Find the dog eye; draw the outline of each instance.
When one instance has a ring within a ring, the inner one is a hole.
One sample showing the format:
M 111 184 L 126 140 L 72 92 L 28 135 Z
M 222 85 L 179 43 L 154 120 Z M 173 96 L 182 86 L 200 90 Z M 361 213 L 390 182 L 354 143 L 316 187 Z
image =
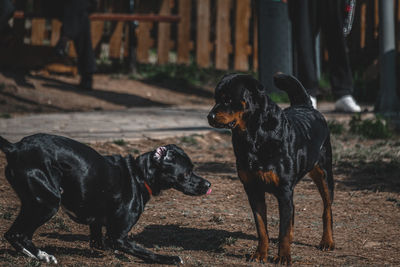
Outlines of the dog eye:
M 231 104 L 232 103 L 232 99 L 225 99 L 224 102 L 224 104 Z

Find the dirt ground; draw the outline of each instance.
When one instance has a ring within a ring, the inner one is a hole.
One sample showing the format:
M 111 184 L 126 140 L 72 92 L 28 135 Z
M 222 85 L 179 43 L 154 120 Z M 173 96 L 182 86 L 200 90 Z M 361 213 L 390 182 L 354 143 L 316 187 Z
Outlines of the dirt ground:
M 178 86 L 171 86 L 167 84 L 156 84 L 131 79 L 126 75 L 117 75 L 98 74 L 94 75 L 94 90 L 90 91 L 82 90 L 77 87 L 79 80 L 79 76 L 70 76 L 50 74 L 41 71 L 19 72 L 0 71 L 0 117 L 7 117 L 30 113 L 68 112 L 79 111 L 108 110 L 121 110 L 132 107 L 155 106 L 183 106 L 212 105 L 213 99 L 213 88 L 199 88 L 195 87 L 187 88 L 182 88 Z
M 294 241 L 292 245 L 292 257 L 294 266 L 310 265 L 315 266 L 399 266 L 400 243 L 398 239 L 400 231 L 400 143 L 397 139 L 372 141 L 347 134 L 333 136 L 335 187 L 335 198 L 333 207 L 334 235 L 336 250 L 329 252 L 319 251 L 316 247 L 320 240 L 322 232 L 322 202 L 316 187 L 310 178 L 306 177 L 297 185 L 294 196 L 295 216 Z M 249 254 L 255 250 L 257 242 L 255 227 L 245 193 L 235 171 L 235 163 L 229 134 L 214 133 L 161 140 L 145 140 L 117 144 L 112 142 L 91 144 L 95 149 L 104 154 L 120 153 L 136 155 L 153 149 L 162 144 L 175 143 L 182 147 L 191 157 L 198 172 L 212 183 L 213 192 L 207 196 L 191 197 L 174 190 L 165 191 L 159 196 L 151 199 L 138 223 L 131 231 L 132 237 L 135 241 L 157 253 L 181 256 L 187 266 L 260 266 L 245 261 Z M 55 217 L 36 232 L 34 240 L 38 247 L 56 256 L 61 266 L 151 266 L 132 256 L 108 251 L 91 250 L 88 243 L 88 227 L 74 223 L 61 210 Z M 4 178 L 5 157 L 0 154 L 0 231 L 1 235 L 8 229 L 18 213 L 19 202 L 9 185 Z M 0 266 L 39 266 L 40 263 L 15 253 L 11 246 L 1 236 L 0 243 Z M 277 240 L 279 221 L 277 202 L 273 196 L 267 195 L 268 220 L 271 242 L 269 255 L 274 256 L 277 252 Z
M 335 251 L 322 252 L 317 249 L 322 233 L 322 201 L 316 188 L 311 179 L 306 177 L 297 185 L 294 198 L 296 216 L 292 249 L 292 257 L 294 266 L 400 266 L 400 244 L 398 237 L 400 233 L 400 140 L 397 136 L 387 140 L 368 140 L 347 133 L 333 136 L 332 141 L 334 152 L 335 198 L 333 208 Z M 191 197 L 170 189 L 151 199 L 138 223 L 132 230 L 132 238 L 145 247 L 157 253 L 181 256 L 187 266 L 259 266 L 247 262 L 246 257 L 255 250 L 257 243 L 255 226 L 246 195 L 237 176 L 230 138 L 228 134 L 214 132 L 209 134 L 158 140 L 149 139 L 132 142 L 111 142 L 90 144 L 102 154 L 137 154 L 152 150 L 161 144 L 175 143 L 184 148 L 191 157 L 198 172 L 212 183 L 213 192 L 209 196 Z M 183 90 L 186 88 L 172 88 L 131 80 L 123 76 L 95 75 L 94 91 L 82 91 L 76 88 L 78 77 L 69 77 L 36 73 L 19 74 L 0 72 L 0 115 L 4 118 L 32 113 L 124 109 L 137 106 L 212 105 L 212 89 Z M 58 214 L 35 233 L 34 240 L 38 247 L 56 256 L 61 266 L 154 266 L 129 255 L 107 251 L 92 250 L 88 243 L 89 227 L 72 222 L 61 209 Z M 18 214 L 19 201 L 4 177 L 5 157 L 0 152 L 0 266 L 39 266 L 44 264 L 15 253 L 11 246 L 2 237 Z M 267 195 L 268 221 L 271 243 L 269 255 L 274 256 L 277 252 L 277 240 L 279 221 L 277 202 L 273 196 Z

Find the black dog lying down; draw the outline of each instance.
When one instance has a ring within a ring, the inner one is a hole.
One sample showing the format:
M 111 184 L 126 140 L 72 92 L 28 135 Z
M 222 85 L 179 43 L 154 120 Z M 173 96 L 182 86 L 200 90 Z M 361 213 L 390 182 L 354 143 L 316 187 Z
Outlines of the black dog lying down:
M 123 157 L 119 155 L 103 156 L 87 146 L 76 141 L 63 137 L 45 134 L 37 134 L 23 138 L 20 142 L 12 144 L 0 136 L 0 148 L 6 155 L 8 163 L 5 170 L 6 178 L 16 192 L 21 201 L 21 211 L 12 226 L 4 236 L 16 250 L 21 252 L 28 256 L 48 262 L 57 263 L 56 258 L 36 248 L 32 241 L 32 237 L 35 230 L 55 215 L 61 204 L 66 210 L 68 215 L 77 223 L 90 225 L 90 246 L 101 249 L 108 248 L 129 253 L 144 260 L 165 264 L 172 264 L 183 263 L 179 256 L 170 256 L 158 255 L 139 246 L 127 238 L 128 232 L 137 221 L 151 195 L 158 195 L 161 190 L 174 188 L 188 195 L 202 195 L 211 193 L 210 183 L 193 172 L 193 164 L 184 151 L 175 145 L 167 145 L 141 155 L 134 160 L 131 156 Z M 102 226 L 106 226 L 106 237 L 103 241 Z

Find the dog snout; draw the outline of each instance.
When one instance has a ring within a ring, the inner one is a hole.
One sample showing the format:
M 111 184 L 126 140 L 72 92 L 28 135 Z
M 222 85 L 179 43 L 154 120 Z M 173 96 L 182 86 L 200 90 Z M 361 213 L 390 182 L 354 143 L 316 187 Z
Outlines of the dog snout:
M 208 115 L 207 117 L 208 119 L 209 124 L 211 124 L 215 121 L 216 115 L 212 110 Z

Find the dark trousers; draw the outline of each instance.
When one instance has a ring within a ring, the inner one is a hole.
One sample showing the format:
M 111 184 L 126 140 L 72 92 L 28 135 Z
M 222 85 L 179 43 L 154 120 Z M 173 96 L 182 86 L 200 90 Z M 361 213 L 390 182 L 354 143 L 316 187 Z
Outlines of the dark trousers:
M 292 22 L 295 51 L 297 58 L 297 77 L 303 84 L 308 91 L 310 95 L 315 96 L 317 91 L 318 85 L 316 66 L 315 41 L 318 33 L 320 30 L 325 42 L 329 56 L 329 69 L 331 86 L 333 95 L 337 98 L 345 95 L 352 94 L 353 85 L 351 72 L 345 39 L 343 34 L 344 6 L 344 2 L 340 0 L 290 0 L 290 14 Z
M 8 27 L 8 21 L 12 16 L 14 11 L 14 7 L 10 0 L 0 0 L 0 33 Z
M 96 69 L 94 52 L 92 48 L 89 14 L 90 1 L 86 0 L 46 0 L 44 4 L 43 8 L 47 16 L 60 18 L 62 25 L 62 29 L 61 38 L 67 38 L 73 40 L 76 50 L 78 58 L 78 67 L 79 73 L 85 75 L 94 73 Z

